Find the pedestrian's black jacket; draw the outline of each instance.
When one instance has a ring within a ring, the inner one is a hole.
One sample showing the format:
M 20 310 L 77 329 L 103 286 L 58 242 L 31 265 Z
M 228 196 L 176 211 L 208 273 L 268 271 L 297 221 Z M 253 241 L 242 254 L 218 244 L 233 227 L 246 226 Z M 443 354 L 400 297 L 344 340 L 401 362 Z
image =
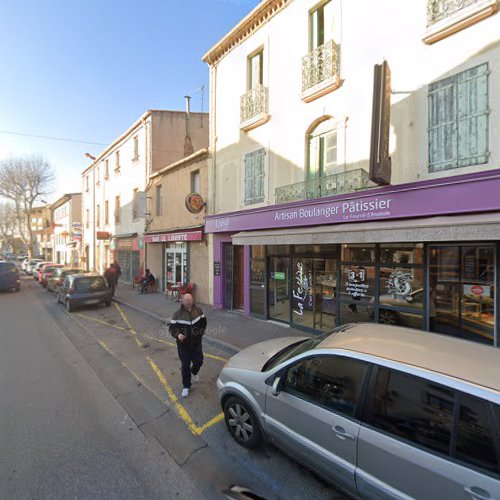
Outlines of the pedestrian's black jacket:
M 193 347 L 200 344 L 207 326 L 207 320 L 202 310 L 198 306 L 194 305 L 191 311 L 188 311 L 182 304 L 180 309 L 175 312 L 170 322 L 169 330 L 172 336 L 177 339 L 178 345 L 189 347 Z M 186 337 L 182 342 L 178 340 L 178 334 L 182 334 Z

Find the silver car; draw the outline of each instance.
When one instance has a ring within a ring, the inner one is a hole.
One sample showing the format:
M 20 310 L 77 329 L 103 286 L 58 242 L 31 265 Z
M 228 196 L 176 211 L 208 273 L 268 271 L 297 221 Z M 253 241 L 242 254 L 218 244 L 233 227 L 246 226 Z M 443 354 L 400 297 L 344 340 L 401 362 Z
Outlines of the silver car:
M 500 350 L 466 341 L 420 331 L 379 324 L 346 325 L 332 333 L 310 338 L 285 338 L 256 344 L 232 357 L 223 369 L 217 383 L 228 430 L 238 443 L 249 448 L 255 447 L 265 437 L 316 473 L 354 497 L 376 499 L 500 499 Z

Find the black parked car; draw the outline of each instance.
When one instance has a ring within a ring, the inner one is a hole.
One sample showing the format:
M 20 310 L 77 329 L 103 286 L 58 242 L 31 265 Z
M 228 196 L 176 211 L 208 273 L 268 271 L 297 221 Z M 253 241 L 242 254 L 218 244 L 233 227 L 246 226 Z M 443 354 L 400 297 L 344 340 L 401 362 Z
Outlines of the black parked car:
M 19 271 L 16 266 L 13 262 L 0 262 L 0 290 L 12 290 L 16 292 L 20 292 L 20 284 L 21 284 Z
M 66 275 L 62 285 L 58 288 L 57 295 L 57 302 L 65 304 L 68 313 L 74 311 L 77 307 L 89 305 L 98 305 L 104 303 L 107 307 L 111 306 L 112 300 L 112 291 L 109 287 L 107 282 L 102 275 L 95 273 L 87 273 L 83 274 Z

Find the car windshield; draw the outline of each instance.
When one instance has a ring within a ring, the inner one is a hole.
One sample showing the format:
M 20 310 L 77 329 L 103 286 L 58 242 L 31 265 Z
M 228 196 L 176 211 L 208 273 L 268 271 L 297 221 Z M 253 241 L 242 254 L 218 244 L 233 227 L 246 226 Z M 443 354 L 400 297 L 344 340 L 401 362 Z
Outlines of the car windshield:
M 106 283 L 103 277 L 98 276 L 96 277 L 90 277 L 80 278 L 75 281 L 75 289 L 82 292 L 90 292 L 101 291 L 106 288 Z

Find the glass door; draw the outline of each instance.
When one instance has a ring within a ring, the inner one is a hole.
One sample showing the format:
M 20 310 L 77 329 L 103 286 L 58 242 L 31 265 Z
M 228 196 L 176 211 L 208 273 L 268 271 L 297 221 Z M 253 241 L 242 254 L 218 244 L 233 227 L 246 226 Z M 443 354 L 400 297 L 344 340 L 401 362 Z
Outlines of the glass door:
M 290 320 L 290 282 L 289 275 L 290 257 L 269 257 L 268 273 L 269 277 L 268 282 L 268 309 L 269 319 L 288 323 Z
M 171 285 L 184 284 L 187 282 L 187 249 L 185 245 L 186 244 L 180 245 L 173 244 L 168 246 L 165 251 L 165 271 L 166 289 L 168 290 Z

